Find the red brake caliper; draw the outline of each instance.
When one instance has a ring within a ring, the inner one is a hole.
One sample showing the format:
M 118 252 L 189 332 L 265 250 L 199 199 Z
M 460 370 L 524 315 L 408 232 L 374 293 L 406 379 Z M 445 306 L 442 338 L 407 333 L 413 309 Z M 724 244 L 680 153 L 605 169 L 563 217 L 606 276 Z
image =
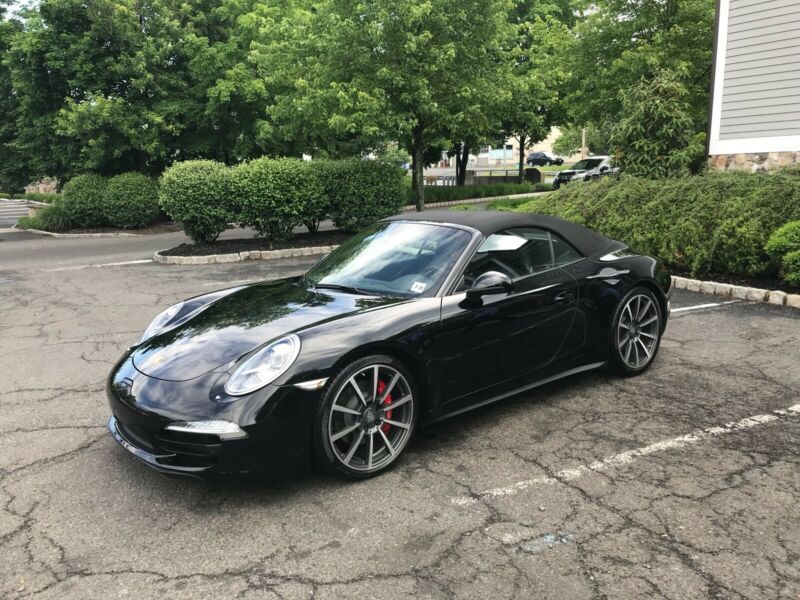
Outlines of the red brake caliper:
M 385 382 L 378 380 L 378 394 L 382 395 L 387 387 Z M 390 393 L 383 402 L 384 405 L 390 405 L 392 402 L 392 397 Z M 388 433 L 390 426 L 388 423 L 384 423 L 381 427 L 381 429 L 384 433 Z M 386 419 L 391 419 L 393 410 L 387 410 L 385 416 Z

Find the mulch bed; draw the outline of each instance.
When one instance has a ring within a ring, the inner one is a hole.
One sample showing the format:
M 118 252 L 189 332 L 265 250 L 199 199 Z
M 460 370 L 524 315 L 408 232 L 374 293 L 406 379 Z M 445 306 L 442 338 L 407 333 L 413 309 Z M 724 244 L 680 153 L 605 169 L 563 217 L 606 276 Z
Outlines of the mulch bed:
M 144 235 L 167 233 L 182 231 L 182 225 L 172 222 L 158 223 L 146 228 L 138 229 L 124 229 L 111 227 L 70 229 L 59 233 L 76 234 L 114 233 L 130 233 Z
M 293 234 L 288 240 L 281 242 L 275 242 L 270 245 L 268 240 L 257 238 L 225 239 L 206 245 L 183 244 L 161 252 L 161 255 L 176 256 L 203 256 L 221 254 L 229 254 L 248 251 L 261 250 L 275 250 L 319 246 L 338 245 L 350 238 L 352 234 L 336 230 L 318 232 L 314 234 L 306 233 Z
M 670 273 L 676 276 L 728 284 L 772 290 L 778 290 L 793 294 L 800 293 L 798 288 L 791 286 L 784 281 L 779 279 L 765 278 L 750 278 L 728 275 L 723 275 L 711 273 L 705 273 L 693 276 L 687 271 L 670 267 Z

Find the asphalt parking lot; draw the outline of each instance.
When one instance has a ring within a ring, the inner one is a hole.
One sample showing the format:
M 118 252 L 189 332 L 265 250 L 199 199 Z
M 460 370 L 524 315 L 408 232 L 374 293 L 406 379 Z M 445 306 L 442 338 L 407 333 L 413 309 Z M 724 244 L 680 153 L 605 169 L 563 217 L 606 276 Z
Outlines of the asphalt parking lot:
M 54 267 L 42 259 L 24 264 L 0 261 L 0 598 L 415 598 L 800 598 L 800 310 L 739 303 L 695 308 L 719 299 L 679 291 L 673 299 L 673 315 L 654 366 L 642 377 L 621 380 L 601 373 L 585 374 L 441 423 L 419 434 L 394 470 L 370 481 L 350 483 L 312 472 L 281 481 L 236 480 L 211 484 L 168 478 L 148 470 L 115 444 L 104 428 L 108 413 L 103 387 L 108 370 L 158 311 L 179 299 L 237 282 L 293 274 L 305 266 L 300 262 L 279 261 L 183 268 L 145 263 L 93 267 L 75 263 Z

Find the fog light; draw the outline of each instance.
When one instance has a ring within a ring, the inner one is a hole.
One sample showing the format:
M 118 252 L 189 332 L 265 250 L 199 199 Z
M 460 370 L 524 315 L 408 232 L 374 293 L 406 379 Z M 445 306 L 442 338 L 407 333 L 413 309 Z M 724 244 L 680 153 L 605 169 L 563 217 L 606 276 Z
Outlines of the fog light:
M 166 429 L 171 431 L 175 431 L 193 434 L 201 434 L 216 435 L 222 440 L 230 440 L 246 438 L 248 434 L 241 429 L 238 425 L 232 422 L 224 420 L 206 420 L 202 421 L 174 422 L 168 425 Z

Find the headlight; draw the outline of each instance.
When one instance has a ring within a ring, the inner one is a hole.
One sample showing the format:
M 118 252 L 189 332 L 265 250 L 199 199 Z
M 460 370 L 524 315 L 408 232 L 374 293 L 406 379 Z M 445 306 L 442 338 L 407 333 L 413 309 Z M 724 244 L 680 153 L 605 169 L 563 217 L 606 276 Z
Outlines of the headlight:
M 285 372 L 295 362 L 300 350 L 300 340 L 294 333 L 271 343 L 257 351 L 240 365 L 234 372 L 225 384 L 226 393 L 233 396 L 249 394 L 269 384 Z
M 140 344 L 161 332 L 175 317 L 181 310 L 184 305 L 183 301 L 168 308 L 155 317 L 155 318 L 146 329 L 138 343 Z

